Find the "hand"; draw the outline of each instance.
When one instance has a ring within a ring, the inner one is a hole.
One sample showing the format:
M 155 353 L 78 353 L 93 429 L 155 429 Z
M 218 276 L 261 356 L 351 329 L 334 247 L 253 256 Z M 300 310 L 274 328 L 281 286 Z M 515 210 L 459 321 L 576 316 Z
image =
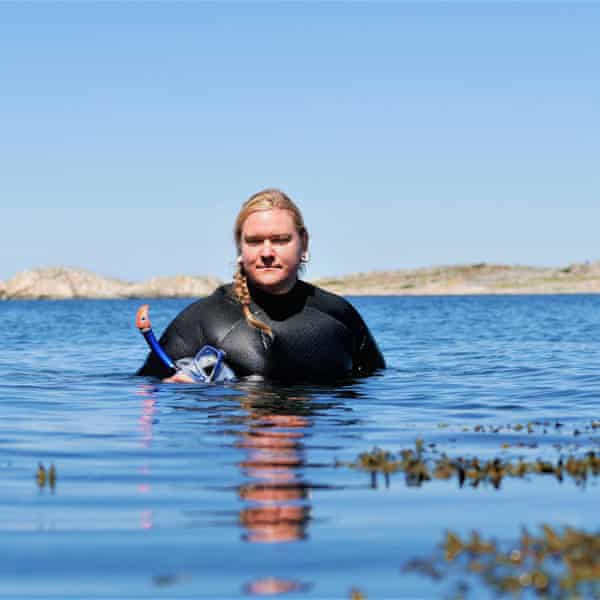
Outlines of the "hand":
M 163 382 L 168 383 L 196 383 L 196 381 L 190 376 L 181 371 L 179 371 L 172 376 L 168 378 L 162 380 Z

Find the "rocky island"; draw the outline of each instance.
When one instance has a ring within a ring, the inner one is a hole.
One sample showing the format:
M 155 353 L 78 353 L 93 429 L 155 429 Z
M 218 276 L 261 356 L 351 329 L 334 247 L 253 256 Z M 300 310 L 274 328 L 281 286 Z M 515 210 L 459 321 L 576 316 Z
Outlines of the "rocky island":
M 458 295 L 481 294 L 545 294 L 600 293 L 600 261 L 573 264 L 563 267 L 538 267 L 481 263 L 465 265 L 441 266 L 407 270 L 377 271 L 316 280 L 315 284 L 342 295 Z M 5 282 L 0 282 L 0 300 L 28 299 L 115 298 L 142 298 L 197 297 L 208 295 L 222 282 L 215 277 L 183 275 L 153 278 L 143 282 L 129 282 L 99 275 L 85 269 L 55 267 L 23 271 Z
M 144 298 L 179 297 L 195 297 L 209 295 L 221 282 L 215 277 L 181 275 L 166 277 L 156 277 L 143 282 L 134 283 L 99 275 L 87 270 L 76 268 L 55 267 L 24 271 L 5 282 L 0 282 L 0 298 L 5 300 L 62 299 L 86 298 L 93 299 Z

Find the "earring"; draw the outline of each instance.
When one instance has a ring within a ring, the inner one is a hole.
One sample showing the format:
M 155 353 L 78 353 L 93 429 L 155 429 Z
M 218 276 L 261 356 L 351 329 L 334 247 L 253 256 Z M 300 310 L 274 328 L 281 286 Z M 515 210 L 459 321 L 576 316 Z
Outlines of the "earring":
M 309 251 L 308 250 L 301 254 L 301 262 L 306 263 L 308 263 L 310 259 Z
M 237 262 L 238 264 L 242 264 L 243 260 L 241 255 L 237 257 Z

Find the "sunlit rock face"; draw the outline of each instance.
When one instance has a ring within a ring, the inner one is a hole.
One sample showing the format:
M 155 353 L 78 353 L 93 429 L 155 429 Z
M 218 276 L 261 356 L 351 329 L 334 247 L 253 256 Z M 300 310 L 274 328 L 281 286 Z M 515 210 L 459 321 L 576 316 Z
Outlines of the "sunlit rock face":
M 195 297 L 209 294 L 221 283 L 217 278 L 198 276 L 178 276 L 153 278 L 145 282 L 131 283 L 114 278 L 104 277 L 83 269 L 56 267 L 35 269 L 21 272 L 4 283 L 0 282 L 0 299 L 40 299 L 111 298 L 146 297 Z
M 389 271 L 375 271 L 317 280 L 316 284 L 335 293 L 350 295 L 459 295 L 486 294 L 533 294 L 600 293 L 600 261 L 594 262 L 574 263 L 562 268 L 478 263 L 459 265 L 450 265 Z
M 119 297 L 122 290 L 123 283 L 115 279 L 104 278 L 88 271 L 82 269 L 58 268 L 35 269 L 21 272 L 6 282 L 6 298 L 11 299 L 39 299 L 48 298 L 55 299 L 84 298 L 88 297 L 101 298 Z
M 178 275 L 167 277 L 154 277 L 144 282 L 130 285 L 129 295 L 149 297 L 187 297 L 206 296 L 213 292 L 222 282 L 216 278 L 204 276 L 196 276 Z

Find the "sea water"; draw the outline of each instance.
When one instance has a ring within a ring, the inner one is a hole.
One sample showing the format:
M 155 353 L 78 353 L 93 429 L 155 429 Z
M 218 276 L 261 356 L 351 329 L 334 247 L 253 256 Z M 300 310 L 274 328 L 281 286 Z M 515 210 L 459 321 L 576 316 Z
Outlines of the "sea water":
M 525 529 L 538 533 L 543 524 L 597 533 L 598 482 L 593 474 L 583 480 L 533 474 L 473 485 L 453 477 L 419 481 L 400 471 L 387 476 L 350 467 L 360 454 L 380 448 L 396 456 L 411 449 L 432 465 L 441 457 L 558 462 L 562 456 L 582 457 L 599 450 L 600 360 L 600 296 L 357 297 L 350 299 L 367 321 L 389 365 L 383 373 L 334 385 L 271 386 L 266 384 L 174 385 L 134 376 L 147 351 L 133 323 L 140 300 L 0 302 L 0 597 L 229 598 L 287 593 L 298 598 L 349 598 L 353 590 L 367 598 L 440 598 L 459 593 L 492 598 L 497 591 L 473 569 L 455 570 L 450 576 L 430 577 L 405 566 L 436 554 L 449 530 L 464 538 L 472 531 L 511 548 Z M 151 314 L 157 334 L 190 300 L 151 300 Z

